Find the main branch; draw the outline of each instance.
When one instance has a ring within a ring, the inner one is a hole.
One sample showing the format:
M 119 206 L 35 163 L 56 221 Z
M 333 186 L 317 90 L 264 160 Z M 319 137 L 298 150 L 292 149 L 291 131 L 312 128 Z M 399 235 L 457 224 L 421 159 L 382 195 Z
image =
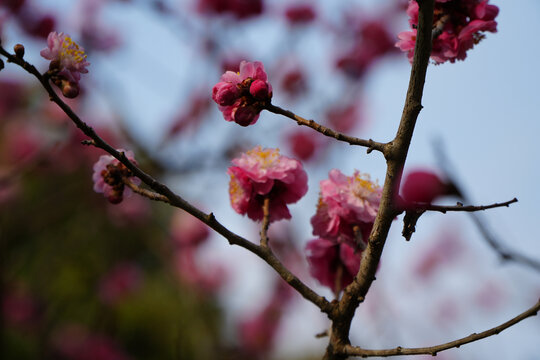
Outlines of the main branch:
M 387 160 L 387 171 L 380 206 L 367 247 L 363 253 L 359 271 L 354 280 L 345 290 L 337 308 L 331 315 L 332 325 L 330 341 L 324 359 L 329 360 L 339 360 L 349 357 L 337 350 L 349 344 L 349 334 L 351 322 L 356 309 L 365 297 L 372 283 L 375 279 L 375 275 L 391 224 L 397 212 L 394 206 L 394 202 L 399 188 L 402 172 L 418 115 L 422 107 L 421 102 L 426 73 L 431 50 L 434 0 L 419 1 L 419 22 L 410 79 L 404 107 L 398 130 L 394 140 L 384 146 L 383 152 Z

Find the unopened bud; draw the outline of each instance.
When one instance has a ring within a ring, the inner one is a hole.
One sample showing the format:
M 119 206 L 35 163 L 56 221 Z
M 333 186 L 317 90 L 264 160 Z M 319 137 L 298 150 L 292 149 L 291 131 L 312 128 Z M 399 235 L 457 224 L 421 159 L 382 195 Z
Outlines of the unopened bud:
M 62 83 L 62 94 L 67 98 L 74 98 L 78 96 L 79 92 L 79 88 L 77 84 L 72 82 L 64 81 Z
M 58 71 L 60 68 L 60 61 L 58 60 L 52 60 L 49 65 L 49 71 Z
M 16 56 L 21 59 L 23 58 L 25 53 L 25 49 L 23 45 L 21 44 L 16 44 L 14 47 L 14 51 Z

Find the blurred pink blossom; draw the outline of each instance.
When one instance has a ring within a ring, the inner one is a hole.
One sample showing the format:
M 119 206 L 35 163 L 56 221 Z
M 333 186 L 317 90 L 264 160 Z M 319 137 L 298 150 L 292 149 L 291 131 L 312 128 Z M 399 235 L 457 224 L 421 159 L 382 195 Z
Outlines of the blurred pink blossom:
M 430 203 L 439 197 L 446 195 L 448 192 L 448 185 L 441 180 L 440 177 L 431 171 L 427 170 L 415 170 L 408 173 L 404 178 L 401 189 L 401 193 L 404 200 L 408 203 L 413 203 L 417 202 L 424 203 Z
M 280 155 L 278 149 L 263 149 L 259 146 L 232 160 L 233 166 L 229 167 L 228 172 L 230 176 L 229 190 L 231 205 L 236 212 L 243 215 L 247 214 L 250 219 L 257 221 L 263 219 L 263 205 L 265 196 L 269 198 L 270 221 L 277 221 L 283 219 L 290 219 L 291 217 L 287 204 L 295 203 L 307 193 L 307 175 L 299 161 Z
M 385 21 L 374 19 L 363 19 L 357 27 L 355 42 L 350 50 L 338 58 L 336 64 L 337 68 L 341 70 L 346 74 L 354 78 L 358 78 L 364 75 L 373 64 L 387 54 L 394 52 L 394 38 L 391 34 Z
M 323 144 L 317 138 L 315 133 L 311 131 L 306 131 L 301 129 L 297 129 L 288 135 L 286 139 L 290 147 L 293 154 L 298 158 L 303 161 L 310 160 L 320 148 Z
M 38 313 L 37 303 L 25 287 L 19 285 L 12 287 L 6 287 L 2 296 L 2 313 L 3 318 L 8 325 L 20 328 L 25 328 L 32 327 L 37 319 Z
M 362 123 L 364 119 L 363 119 L 359 105 L 358 106 L 359 101 L 355 101 L 354 103 L 341 105 L 332 107 L 327 110 L 326 115 L 327 120 L 330 127 L 335 130 L 339 132 L 346 133 L 351 131 L 357 126 Z
M 310 274 L 323 285 L 328 287 L 333 291 L 342 289 L 352 282 L 359 269 L 361 260 L 361 251 L 356 250 L 347 243 L 338 243 L 334 241 L 318 238 L 308 242 L 306 246 L 307 258 L 309 265 Z
M 207 240 L 210 234 L 210 231 L 207 225 L 206 225 L 196 218 L 182 210 L 176 210 L 171 218 L 170 231 L 171 238 L 176 245 L 181 248 L 197 246 Z M 178 250 L 182 252 L 182 249 Z
M 175 269 L 182 283 L 205 294 L 214 294 L 220 289 L 226 280 L 227 275 L 224 267 L 220 264 L 212 263 L 210 264 L 206 263 L 202 265 L 197 262 L 197 258 L 199 253 L 197 247 L 186 247 L 178 250 L 175 254 Z
M 239 19 L 243 19 L 259 15 L 264 11 L 264 4 L 263 0 L 197 0 L 197 10 L 204 14 L 220 15 L 227 14 L 235 15 L 234 16 Z
M 312 22 L 316 17 L 316 12 L 312 5 L 308 3 L 303 4 L 296 4 L 290 5 L 286 8 L 285 13 L 285 17 L 288 22 L 293 25 L 306 24 Z
M 104 335 L 90 333 L 88 330 L 81 325 L 73 324 L 64 326 L 56 331 L 52 338 L 52 346 L 55 352 L 64 359 L 69 360 L 126 360 L 130 359 L 127 355 L 118 345 L 114 340 Z
M 141 287 L 143 276 L 141 269 L 137 265 L 129 263 L 121 263 L 117 265 L 101 279 L 99 286 L 99 297 L 104 304 L 115 305 L 137 291 Z

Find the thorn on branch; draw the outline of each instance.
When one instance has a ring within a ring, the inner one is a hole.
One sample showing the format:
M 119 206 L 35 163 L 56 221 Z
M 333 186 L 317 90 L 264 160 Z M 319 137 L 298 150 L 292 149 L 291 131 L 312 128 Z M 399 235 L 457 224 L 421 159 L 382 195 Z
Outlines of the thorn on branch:
M 420 217 L 425 211 L 426 210 L 407 210 L 403 219 L 404 225 L 402 233 L 402 236 L 407 240 L 405 241 L 410 241 L 412 235 L 415 231 L 417 222 Z
M 88 139 L 81 141 L 82 146 L 83 145 L 90 146 L 96 146 L 96 144 L 94 140 L 90 139 Z

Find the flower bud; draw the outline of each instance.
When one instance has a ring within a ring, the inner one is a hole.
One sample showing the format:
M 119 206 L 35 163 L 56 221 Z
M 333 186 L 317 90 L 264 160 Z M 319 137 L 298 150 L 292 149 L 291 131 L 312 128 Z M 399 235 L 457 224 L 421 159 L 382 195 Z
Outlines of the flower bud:
M 23 58 L 25 53 L 25 49 L 23 45 L 21 44 L 16 44 L 14 47 L 14 51 L 16 56 L 21 59 Z
M 264 81 L 258 79 L 253 81 L 251 85 L 249 90 L 251 95 L 255 98 L 259 100 L 264 100 L 269 98 L 269 91 L 268 84 Z
M 212 97 L 215 102 L 221 106 L 230 106 L 235 102 L 239 95 L 239 91 L 236 85 L 232 83 L 226 82 L 218 82 L 214 87 L 212 93 Z
M 77 84 L 77 83 L 65 81 L 62 81 L 62 94 L 67 98 L 74 98 L 78 96 L 79 92 L 79 88 Z
M 234 113 L 233 116 L 234 121 L 238 124 L 242 126 L 247 126 L 252 124 L 258 117 L 259 111 L 252 106 L 248 105 L 249 106 L 242 106 L 237 108 Z

